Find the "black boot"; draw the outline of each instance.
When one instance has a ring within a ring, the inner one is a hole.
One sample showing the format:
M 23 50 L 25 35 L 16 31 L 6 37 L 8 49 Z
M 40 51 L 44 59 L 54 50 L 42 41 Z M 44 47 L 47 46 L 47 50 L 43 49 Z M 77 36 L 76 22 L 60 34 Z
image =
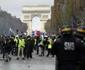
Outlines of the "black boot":
M 16 59 L 19 60 L 19 58 Z

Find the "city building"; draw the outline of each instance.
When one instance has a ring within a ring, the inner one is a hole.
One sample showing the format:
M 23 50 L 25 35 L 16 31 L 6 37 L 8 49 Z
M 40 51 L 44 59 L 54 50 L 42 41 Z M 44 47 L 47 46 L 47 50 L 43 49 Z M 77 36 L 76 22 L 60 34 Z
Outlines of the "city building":
M 0 34 L 1 34 L 9 35 L 14 33 L 18 34 L 16 33 L 21 34 L 21 32 L 25 32 L 27 28 L 26 24 L 23 24 L 20 19 L 15 17 L 16 16 L 12 16 L 9 12 L 8 14 L 5 10 L 4 12 L 0 7 Z M 18 31 L 18 32 L 17 33 L 17 31 Z

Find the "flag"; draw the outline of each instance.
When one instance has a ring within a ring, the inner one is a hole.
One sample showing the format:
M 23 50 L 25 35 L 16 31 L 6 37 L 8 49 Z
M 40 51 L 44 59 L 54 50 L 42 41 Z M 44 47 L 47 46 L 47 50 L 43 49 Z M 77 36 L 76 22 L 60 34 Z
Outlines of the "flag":
M 40 36 L 40 31 L 38 31 L 36 32 L 37 36 Z
M 17 35 L 10 27 L 9 32 L 9 34 L 12 33 L 15 35 Z

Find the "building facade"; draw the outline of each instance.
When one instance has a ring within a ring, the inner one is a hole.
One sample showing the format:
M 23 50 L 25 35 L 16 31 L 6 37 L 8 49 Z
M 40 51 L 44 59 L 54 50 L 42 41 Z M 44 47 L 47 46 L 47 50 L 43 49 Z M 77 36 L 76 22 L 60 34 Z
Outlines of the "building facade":
M 17 30 L 19 35 L 20 34 L 22 33 L 20 32 L 24 32 L 28 29 L 27 28 L 26 24 L 23 24 L 20 19 L 15 17 L 16 16 L 11 16 L 11 14 L 6 12 L 7 11 L 0 10 L 0 34 L 4 34 L 8 35 L 13 34 L 12 31 L 13 30 L 17 35 Z M 11 32 L 10 30 L 11 28 Z

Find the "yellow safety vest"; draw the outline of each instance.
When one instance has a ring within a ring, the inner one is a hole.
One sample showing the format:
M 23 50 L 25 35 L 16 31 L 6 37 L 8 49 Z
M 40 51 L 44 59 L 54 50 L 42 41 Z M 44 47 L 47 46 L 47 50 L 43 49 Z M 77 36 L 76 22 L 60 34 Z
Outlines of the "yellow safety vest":
M 34 43 L 36 46 L 36 39 L 34 39 Z
M 18 48 L 19 48 L 23 45 L 20 43 L 22 43 L 20 39 L 19 38 Z
M 23 39 L 21 39 L 21 46 L 24 47 L 25 47 L 25 40 Z
M 56 39 L 54 39 L 54 42 L 56 42 Z
M 25 47 L 25 43 L 24 39 L 19 39 L 19 41 L 18 48 L 23 47 Z
M 51 49 L 52 47 L 52 45 L 50 44 L 48 44 L 48 49 Z
M 39 44 L 43 46 L 43 40 L 41 40 Z

